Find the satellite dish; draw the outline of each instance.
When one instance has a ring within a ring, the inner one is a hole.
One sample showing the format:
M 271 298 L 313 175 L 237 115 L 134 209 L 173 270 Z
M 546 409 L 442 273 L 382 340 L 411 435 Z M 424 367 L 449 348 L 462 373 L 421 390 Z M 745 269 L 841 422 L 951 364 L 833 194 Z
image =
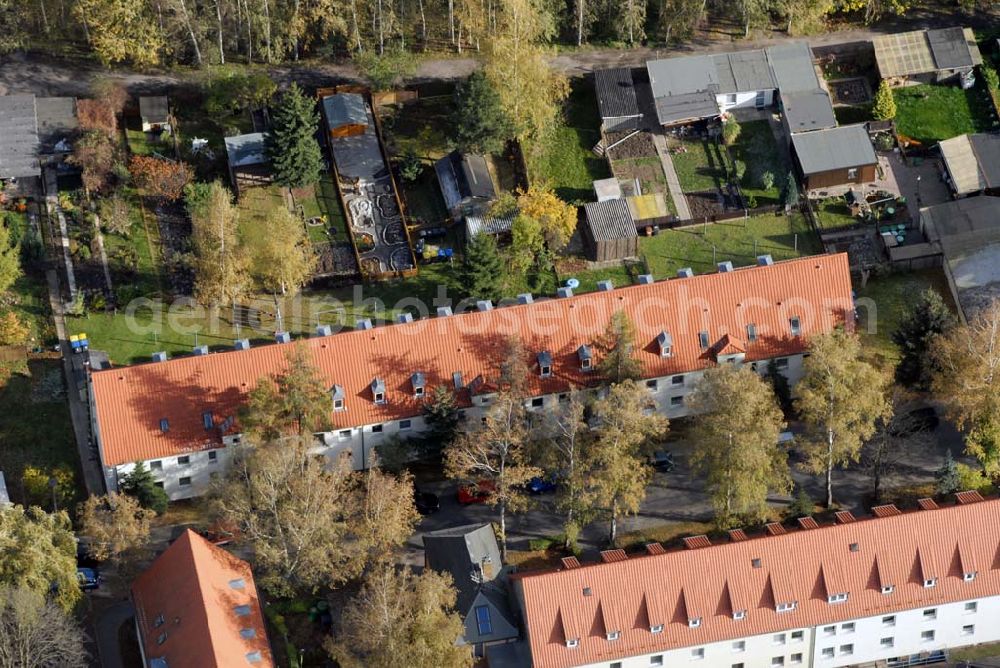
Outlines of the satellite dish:
M 567 288 L 575 289 L 579 287 L 580 283 L 579 279 L 574 278 L 570 278 L 565 281 Z

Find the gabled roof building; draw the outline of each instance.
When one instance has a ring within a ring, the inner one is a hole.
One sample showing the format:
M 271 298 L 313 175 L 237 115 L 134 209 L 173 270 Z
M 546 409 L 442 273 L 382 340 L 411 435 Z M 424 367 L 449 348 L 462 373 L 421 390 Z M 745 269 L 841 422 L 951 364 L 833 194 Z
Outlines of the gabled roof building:
M 557 406 L 572 386 L 593 389 L 603 384 L 596 368 L 604 352 L 598 344 L 613 313 L 623 309 L 635 322 L 642 375 L 658 409 L 672 418 L 686 414 L 684 399 L 704 370 L 720 362 L 718 344 L 723 340 L 743 350 L 723 360 L 749 364 L 762 373 L 772 362 L 795 383 L 809 338 L 851 321 L 853 301 L 846 253 L 773 263 L 766 255 L 757 266 L 695 276 L 687 270 L 678 278 L 656 282 L 649 276 L 640 277 L 639 285 L 616 288 L 608 284 L 593 293 L 542 300 L 525 293 L 507 307 L 480 301 L 475 310 L 454 314 L 444 307 L 437 316 L 376 327 L 362 321 L 354 330 L 331 335 L 322 325 L 315 336 L 300 343 L 246 346 L 227 352 L 200 354 L 128 367 L 96 371 L 90 373 L 93 428 L 110 490 L 136 461 L 145 461 L 172 499 L 198 496 L 228 463 L 227 447 L 241 440 L 238 412 L 252 388 L 262 379 L 282 373 L 291 345 L 303 345 L 331 393 L 330 430 L 318 435 L 318 453 L 331 457 L 349 453 L 355 468 L 367 468 L 373 448 L 393 436 L 405 438 L 422 432 L 424 398 L 435 385 L 453 386 L 467 422 L 475 425 L 495 394 L 506 337 L 517 335 L 531 355 L 530 408 L 537 411 Z M 656 341 L 665 330 L 673 342 L 666 355 Z M 552 363 L 547 374 L 536 355 L 548 352 Z M 418 393 L 411 380 L 418 371 L 427 389 Z M 577 354 L 583 345 L 592 351 L 588 364 Z M 373 379 L 381 380 L 382 397 L 372 391 Z
M 972 28 L 951 27 L 938 29 L 913 31 L 877 36 L 872 39 L 879 76 L 893 85 L 904 84 L 909 81 L 932 83 L 940 83 L 966 75 L 983 62 Z
M 149 668 L 220 668 L 254 666 L 265 668 L 274 665 L 265 627 L 262 609 L 249 564 L 209 542 L 189 529 L 176 539 L 132 585 L 132 598 L 135 608 L 135 617 L 144 664 Z
M 2 95 L 0 99 L 0 179 L 19 178 L 26 178 L 40 175 L 41 170 L 38 158 L 39 142 L 36 115 L 36 98 L 32 95 Z
M 706 666 L 911 666 L 943 660 L 946 649 L 1000 640 L 1000 532 L 1000 500 L 985 501 L 975 492 L 960 494 L 955 505 L 943 508 L 927 499 L 923 510 L 902 513 L 892 505 L 873 509 L 874 518 L 861 520 L 843 512 L 834 526 L 802 521 L 798 529 L 777 528 L 753 539 L 741 531 L 715 546 L 705 537 L 690 541 L 687 548 L 667 552 L 659 543 L 650 544 L 646 555 L 602 554 L 604 563 L 581 565 L 569 559 L 561 570 L 514 576 L 514 588 L 523 613 L 531 665 L 535 668 L 568 668 L 573 666 L 636 667 L 688 665 L 693 661 Z

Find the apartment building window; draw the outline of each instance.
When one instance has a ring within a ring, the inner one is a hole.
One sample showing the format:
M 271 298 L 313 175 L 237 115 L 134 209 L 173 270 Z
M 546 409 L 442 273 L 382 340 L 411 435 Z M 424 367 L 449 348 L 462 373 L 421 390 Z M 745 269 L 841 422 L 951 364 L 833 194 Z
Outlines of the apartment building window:
M 246 654 L 245 656 L 248 662 L 252 664 L 260 663 L 262 660 L 262 655 L 260 651 L 255 650 Z
M 881 593 L 885 595 L 890 594 L 894 592 L 894 586 L 892 585 L 886 585 L 881 588 Z
M 180 466 L 186 466 L 190 464 L 190 456 L 179 456 L 177 459 L 177 464 Z
M 696 628 L 700 627 L 702 621 L 701 617 L 698 617 L 689 619 L 689 628 Z
M 790 658 L 790 663 L 794 665 L 802 664 L 803 660 L 803 653 L 793 653 Z
M 660 624 L 659 624 L 651 627 L 650 626 L 650 631 L 652 634 L 656 634 L 661 633 L 664 629 L 664 625 Z
M 409 418 L 405 420 L 400 420 L 399 425 L 399 430 L 407 430 L 411 429 L 412 422 Z
M 570 399 L 570 398 L 568 393 L 562 393 L 558 395 L 558 402 L 561 403 L 568 403 Z
M 651 390 L 656 390 L 658 386 L 658 382 L 656 379 L 646 380 L 646 387 Z
M 967 614 L 973 614 L 977 612 L 978 604 L 974 601 L 972 602 L 966 602 L 964 605 L 964 612 Z
M 925 609 L 923 612 L 923 617 L 924 621 L 927 621 L 936 619 L 936 608 L 929 609 Z
M 783 612 L 787 612 L 795 610 L 797 603 L 795 602 L 788 602 L 784 603 L 779 603 L 776 607 L 776 612 L 782 613 Z
M 252 628 L 244 628 L 240 630 L 240 634 L 241 638 L 249 640 L 257 637 L 256 630 Z
M 610 664 L 610 668 L 622 668 L 622 663 L 620 662 L 613 662 Z
M 158 481 L 154 482 L 154 485 L 159 488 L 162 489 L 164 488 L 164 482 L 162 481 Z
M 685 375 L 677 375 L 672 377 L 671 382 L 673 386 L 683 386 L 685 382 Z
M 191 478 L 189 477 L 182 477 L 180 478 L 179 479 L 179 486 L 190 486 L 191 484 Z
M 746 615 L 746 610 L 737 610 L 733 612 L 733 619 L 738 621 L 745 619 Z
M 674 396 L 670 398 L 670 405 L 673 407 L 679 407 L 683 405 L 683 396 Z
M 826 659 L 830 659 L 834 658 L 835 654 L 835 648 L 832 647 L 822 648 L 821 654 L 822 658 Z
M 383 425 L 381 424 L 376 424 L 371 427 L 371 433 L 382 433 L 383 431 Z
M 351 430 L 342 430 L 338 432 L 338 440 L 345 440 L 350 439 L 351 435 Z
M 882 627 L 894 627 L 896 623 L 896 617 L 893 615 L 882 618 Z
M 606 636 L 608 641 L 617 641 L 620 637 L 620 631 L 609 631 Z
M 733 663 L 731 666 L 731 668 L 744 668 L 744 663 L 740 662 L 738 663 Z
M 924 587 L 927 588 L 931 588 L 935 586 L 936 586 L 937 578 L 929 578 L 924 581 Z
M 218 452 L 214 450 L 208 452 L 208 459 L 210 464 L 215 463 L 217 462 L 218 458 Z
M 745 651 L 746 646 L 746 642 L 742 640 L 738 641 L 734 641 L 732 644 L 732 651 L 735 653 L 740 653 Z
M 705 653 L 704 648 L 696 648 L 691 651 L 691 660 L 700 660 L 704 659 Z
M 844 633 L 853 633 L 855 630 L 855 624 L 856 623 L 852 622 L 842 624 L 841 629 Z
M 777 657 L 772 657 L 770 666 L 774 667 L 785 666 L 785 660 L 784 656 L 779 656 Z
M 251 615 L 251 607 L 248 605 L 238 605 L 234 607 L 234 612 L 237 617 L 243 617 Z
M 571 638 L 573 639 L 567 639 L 566 642 L 566 647 L 572 649 L 578 647 L 579 643 L 579 639 L 575 638 Z
M 840 650 L 839 651 L 841 656 L 849 656 L 853 654 L 853 650 L 854 648 L 853 644 L 845 644 L 840 646 Z
M 780 633 L 773 636 L 773 645 L 784 645 L 786 642 L 786 633 Z
M 163 464 L 161 460 L 149 461 L 149 467 L 151 471 L 158 470 L 162 470 Z
M 921 640 L 924 642 L 930 642 L 934 641 L 935 637 L 935 630 L 929 630 L 921 632 Z
M 975 625 L 964 625 L 962 628 L 962 636 L 969 636 L 974 635 L 975 631 Z
M 543 407 L 544 403 L 544 397 L 536 397 L 531 400 L 531 406 L 535 408 Z
M 663 655 L 655 655 L 650 657 L 649 666 L 664 666 L 664 659 Z
M 790 318 L 789 323 L 790 329 L 792 336 L 799 336 L 801 333 L 801 322 L 799 316 L 795 316 Z
M 832 604 L 844 602 L 848 600 L 848 593 L 837 593 L 832 595 L 828 596 L 828 603 Z
M 757 341 L 757 328 L 755 323 L 751 323 L 746 326 L 747 338 L 749 343 L 753 343 Z
M 836 635 L 836 625 L 831 625 L 823 628 L 823 635 L 827 637 L 831 637 Z
M 791 640 L 794 642 L 801 642 L 804 637 L 804 631 L 800 630 L 791 632 Z
M 778 358 L 775 360 L 776 368 L 779 369 L 787 369 L 789 365 L 789 361 L 788 358 Z
M 970 582 L 975 580 L 977 573 L 975 572 L 968 572 L 963 574 L 963 580 L 966 582 Z
M 735 105 L 737 102 L 737 95 L 734 93 L 730 94 L 726 94 L 726 104 L 731 105 Z

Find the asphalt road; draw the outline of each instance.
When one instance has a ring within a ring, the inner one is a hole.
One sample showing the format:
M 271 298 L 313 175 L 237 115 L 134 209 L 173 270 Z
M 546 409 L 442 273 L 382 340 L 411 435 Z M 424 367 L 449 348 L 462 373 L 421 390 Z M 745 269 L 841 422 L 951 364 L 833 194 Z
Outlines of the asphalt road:
M 640 512 L 619 522 L 619 533 L 669 523 L 712 520 L 712 507 L 703 481 L 693 474 L 687 462 L 687 447 L 682 443 L 671 443 L 670 448 L 675 455 L 676 469 L 669 473 L 655 473 Z M 426 476 L 417 482 L 421 489 L 439 495 L 441 511 L 422 519 L 415 533 L 408 542 L 404 561 L 413 566 L 423 566 L 422 535 L 428 532 L 462 525 L 497 521 L 496 509 L 483 504 L 463 506 L 456 501 L 457 483 L 439 479 L 433 480 Z M 964 447 L 961 435 L 943 419 L 924 445 L 914 446 L 906 455 L 905 459 L 883 483 L 886 488 L 931 482 L 949 450 L 959 461 Z M 508 547 L 527 551 L 529 539 L 555 535 L 562 532 L 562 517 L 553 511 L 553 499 L 549 494 L 533 497 L 534 507 L 525 513 L 508 515 Z M 867 514 L 863 504 L 871 488 L 869 477 L 858 465 L 834 472 L 834 495 L 837 502 L 858 515 Z M 596 522 L 583 529 L 581 540 L 585 559 L 596 559 L 598 551 L 606 544 L 607 522 Z M 822 479 L 793 466 L 793 480 L 818 501 L 826 497 Z M 787 497 L 775 497 L 770 500 L 777 508 L 786 505 L 791 499 Z M 789 460 L 794 464 L 797 460 L 793 452 Z

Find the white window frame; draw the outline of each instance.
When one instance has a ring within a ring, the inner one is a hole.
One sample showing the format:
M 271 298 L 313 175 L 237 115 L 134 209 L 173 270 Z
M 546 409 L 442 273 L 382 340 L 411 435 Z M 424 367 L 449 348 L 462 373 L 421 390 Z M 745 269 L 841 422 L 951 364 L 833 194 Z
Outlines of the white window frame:
M 576 649 L 579 645 L 579 639 L 577 638 L 566 639 L 566 647 L 572 649 Z
M 653 635 L 654 634 L 662 633 L 664 629 L 664 625 L 662 624 L 658 624 L 650 627 L 650 631 Z
M 883 595 L 887 595 L 893 593 L 895 588 L 894 585 L 886 585 L 881 588 L 881 592 Z
M 930 578 L 925 580 L 923 584 L 924 588 L 931 588 L 935 587 L 937 582 L 937 578 L 936 577 L 934 578 Z
M 836 604 L 846 602 L 848 599 L 848 593 L 844 592 L 828 595 L 828 604 Z
M 964 582 L 971 582 L 975 580 L 978 572 L 969 572 L 963 574 L 963 578 Z
M 690 628 L 698 628 L 701 626 L 702 618 L 700 617 L 696 617 L 694 618 L 690 618 L 688 622 Z
M 620 637 L 620 631 L 608 631 L 605 638 L 609 641 L 617 641 Z

